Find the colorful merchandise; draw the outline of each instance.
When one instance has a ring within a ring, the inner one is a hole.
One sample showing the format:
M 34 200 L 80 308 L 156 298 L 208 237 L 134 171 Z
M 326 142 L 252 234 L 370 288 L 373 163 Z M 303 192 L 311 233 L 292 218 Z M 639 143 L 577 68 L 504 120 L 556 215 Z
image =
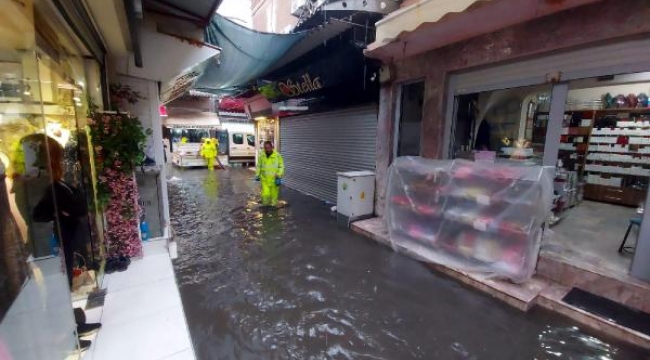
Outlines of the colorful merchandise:
M 398 158 L 391 166 L 388 189 L 387 217 L 391 243 L 395 249 L 406 249 L 424 259 L 461 270 L 489 273 L 518 282 L 528 281 L 533 275 L 540 244 L 543 224 L 550 214 L 553 201 L 553 167 L 525 166 L 514 163 L 496 163 L 472 162 L 463 160 L 441 161 L 410 157 Z

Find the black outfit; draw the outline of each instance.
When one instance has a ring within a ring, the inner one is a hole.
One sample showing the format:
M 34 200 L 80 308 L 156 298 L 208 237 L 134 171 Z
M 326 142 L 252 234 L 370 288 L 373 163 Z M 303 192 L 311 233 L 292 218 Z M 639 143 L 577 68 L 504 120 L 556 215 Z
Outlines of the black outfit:
M 2 319 L 21 290 L 24 283 L 27 278 L 28 272 L 26 263 L 27 255 L 23 245 L 23 241 L 13 215 L 10 210 L 4 174 L 0 172 L 0 320 Z
M 491 128 L 487 120 L 485 118 L 479 126 L 476 137 L 475 148 L 477 150 L 491 150 L 490 146 Z
M 55 234 L 62 249 L 63 249 L 69 285 L 72 286 L 74 259 L 74 253 L 79 252 L 86 253 L 77 239 L 77 234 L 81 217 L 87 214 L 87 209 L 83 195 L 75 188 L 62 181 L 54 182 L 47 190 L 45 194 L 34 210 L 33 219 L 38 222 L 45 222 L 54 221 Z

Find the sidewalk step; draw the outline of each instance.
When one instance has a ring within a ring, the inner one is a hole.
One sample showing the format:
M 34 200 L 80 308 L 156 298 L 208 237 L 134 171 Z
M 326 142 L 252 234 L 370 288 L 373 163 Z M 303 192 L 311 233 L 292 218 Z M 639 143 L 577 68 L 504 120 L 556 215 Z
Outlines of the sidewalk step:
M 591 267 L 586 264 L 581 264 L 579 267 L 568 262 L 548 254 L 542 253 L 539 260 L 537 270 L 538 275 L 555 282 L 570 288 L 575 287 L 606 298 L 611 300 L 650 314 L 650 284 L 644 282 L 633 278 L 627 275 L 617 275 L 609 271 L 603 271 L 595 267 Z
M 588 292 L 577 288 L 572 288 L 562 300 L 562 301 L 571 305 L 599 316 L 643 334 L 650 336 L 650 314 L 641 311 L 621 304 L 611 300 Z
M 542 291 L 537 299 L 537 304 L 542 307 L 554 312 L 564 315 L 573 320 L 598 332 L 606 334 L 614 338 L 634 345 L 646 349 L 650 349 L 650 337 L 644 334 L 610 321 L 605 318 L 562 301 L 572 289 L 561 285 L 552 285 Z

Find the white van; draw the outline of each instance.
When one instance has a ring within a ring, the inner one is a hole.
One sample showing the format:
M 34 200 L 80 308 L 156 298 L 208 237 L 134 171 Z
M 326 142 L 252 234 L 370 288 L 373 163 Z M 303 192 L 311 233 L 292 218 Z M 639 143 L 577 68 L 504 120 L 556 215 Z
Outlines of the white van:
M 247 131 L 240 131 L 218 130 L 216 134 L 217 138 L 219 141 L 219 154 L 222 162 L 233 163 L 245 163 L 254 164 L 256 155 L 255 138 L 254 133 Z
M 255 136 L 253 133 L 241 132 L 230 132 L 229 151 L 229 155 L 232 160 L 237 160 L 254 159 L 256 150 L 255 143 Z

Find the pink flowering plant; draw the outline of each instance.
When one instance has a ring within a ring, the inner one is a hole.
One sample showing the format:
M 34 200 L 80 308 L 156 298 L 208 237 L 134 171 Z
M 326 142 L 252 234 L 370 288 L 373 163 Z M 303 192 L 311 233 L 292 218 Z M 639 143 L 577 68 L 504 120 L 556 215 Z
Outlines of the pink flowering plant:
M 138 228 L 139 224 L 138 188 L 134 178 L 134 170 L 143 163 L 147 137 L 152 131 L 144 130 L 138 119 L 119 113 L 117 114 L 95 114 L 88 120 L 95 156 L 95 160 L 98 176 L 98 195 L 99 203 L 106 215 L 107 225 L 106 237 L 109 256 L 124 256 L 131 257 L 141 255 L 141 247 Z

